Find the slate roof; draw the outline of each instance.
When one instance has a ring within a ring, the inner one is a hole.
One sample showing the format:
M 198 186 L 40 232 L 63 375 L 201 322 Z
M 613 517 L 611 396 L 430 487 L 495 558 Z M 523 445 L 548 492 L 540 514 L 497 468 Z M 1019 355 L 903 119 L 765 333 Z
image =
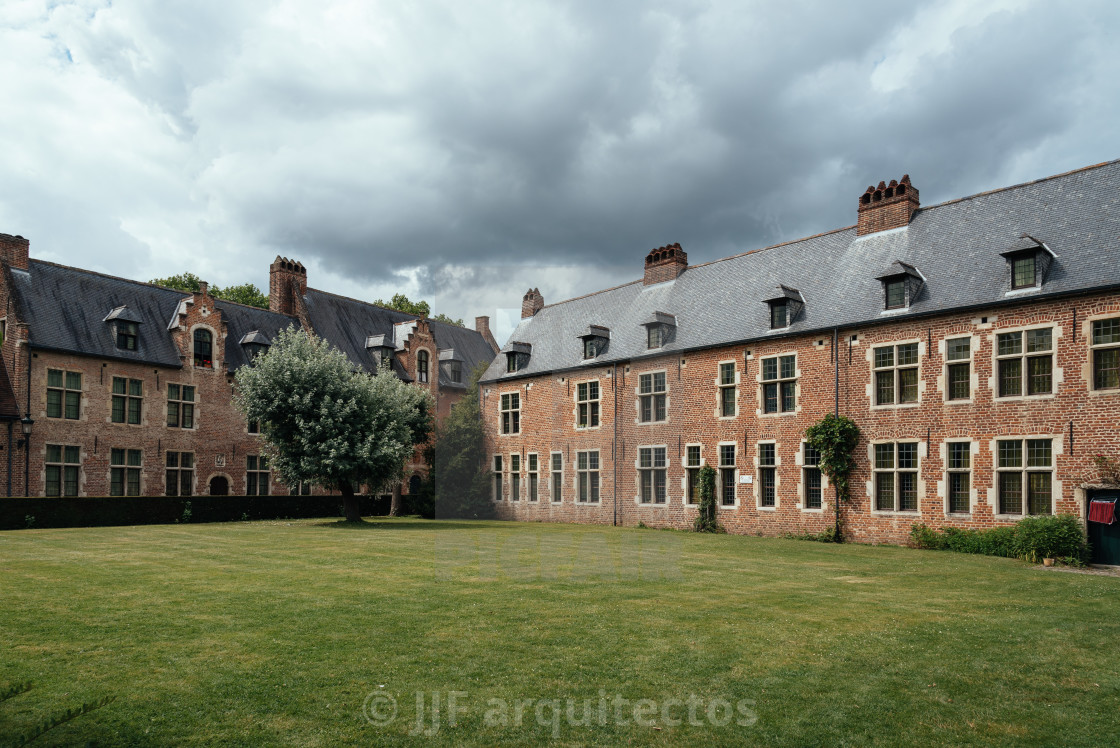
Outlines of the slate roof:
M 675 280 L 644 287 L 642 280 L 542 308 L 535 316 L 522 320 L 509 338 L 533 346 L 527 366 L 507 374 L 504 357 L 494 360 L 482 378 L 487 383 L 677 352 L 896 320 L 1120 286 L 1120 161 L 1112 161 L 1072 172 L 918 209 L 907 227 L 858 237 L 853 226 L 688 268 Z M 1045 283 L 1040 288 L 1011 291 L 1008 262 L 1000 253 L 1021 245 L 1024 233 L 1044 243 L 1055 256 Z M 884 311 L 882 285 L 876 277 L 896 263 L 911 265 L 925 278 L 924 289 L 908 309 Z M 804 308 L 790 327 L 771 332 L 764 304 L 779 283 L 801 291 Z M 656 311 L 676 316 L 676 338 L 657 351 L 647 351 L 645 324 Z M 591 323 L 611 327 L 610 348 L 592 361 L 583 361 L 579 338 Z
M 308 288 L 303 297 L 312 326 L 316 332 L 344 352 L 352 362 L 372 372 L 379 363 L 379 352 L 366 350 L 368 338 L 382 336 L 381 342 L 394 345 L 398 350 L 418 318 L 413 315 L 315 289 Z M 429 326 L 435 338 L 438 349 L 454 349 L 458 358 L 464 362 L 464 378 L 480 364 L 490 362 L 495 354 L 478 331 L 429 319 Z M 439 385 L 450 387 L 466 386 L 466 382 L 452 383 L 444 366 L 439 366 Z M 402 379 L 412 380 L 394 357 L 393 369 Z

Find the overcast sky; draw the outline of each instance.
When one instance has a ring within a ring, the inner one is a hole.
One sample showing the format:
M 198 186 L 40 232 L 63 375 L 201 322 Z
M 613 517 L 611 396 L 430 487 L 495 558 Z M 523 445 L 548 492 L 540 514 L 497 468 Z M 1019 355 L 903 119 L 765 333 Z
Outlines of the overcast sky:
M 190 270 L 217 285 L 252 282 L 267 290 L 267 266 L 278 253 L 304 262 L 313 287 L 370 300 L 400 291 L 431 301 L 435 311 L 468 318 L 519 306 L 524 290 L 537 285 L 548 303 L 635 279 L 650 248 L 679 241 L 695 263 L 855 223 L 857 198 L 868 185 L 910 174 L 924 205 L 1120 157 L 1116 133 L 1120 115 L 1120 2 L 981 2 L 623 2 L 315 1 L 157 0 L 4 0 L 0 5 L 0 232 L 28 236 L 35 257 L 142 280 Z

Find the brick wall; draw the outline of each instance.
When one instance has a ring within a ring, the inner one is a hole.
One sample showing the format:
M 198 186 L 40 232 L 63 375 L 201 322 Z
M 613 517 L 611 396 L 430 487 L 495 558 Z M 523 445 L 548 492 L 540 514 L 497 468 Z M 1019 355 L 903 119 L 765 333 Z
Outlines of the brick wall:
M 1014 522 L 1017 517 L 999 514 L 995 472 L 997 439 L 1014 437 L 1048 439 L 1053 447 L 1053 503 L 1055 511 L 1084 515 L 1084 486 L 1092 484 L 1092 454 L 1120 452 L 1120 434 L 1114 426 L 1120 411 L 1120 391 L 1092 391 L 1089 335 L 1093 319 L 1120 315 L 1120 296 L 1114 294 L 1033 303 L 839 331 L 835 350 L 831 334 L 783 338 L 678 355 L 662 356 L 579 372 L 484 384 L 482 405 L 490 456 L 502 453 L 506 499 L 498 504 L 498 515 L 509 519 L 594 522 L 686 528 L 697 511 L 684 500 L 687 444 L 700 444 L 704 463 L 718 468 L 718 444 L 735 443 L 737 479 L 749 475 L 752 483 L 736 482 L 735 506 L 719 506 L 719 521 L 731 532 L 770 535 L 820 531 L 834 524 L 834 490 L 825 484 L 821 510 L 805 509 L 801 442 L 806 428 L 836 408 L 860 425 L 859 466 L 851 480 L 852 501 L 840 508 L 847 538 L 867 542 L 904 542 L 913 522 L 934 526 L 987 527 Z M 1053 394 L 1018 398 L 997 398 L 996 334 L 1039 327 L 1053 330 Z M 874 510 L 873 444 L 890 441 L 918 444 L 917 511 Z M 875 405 L 873 348 L 900 344 L 918 344 L 918 401 L 912 405 Z M 763 414 L 761 360 L 780 355 L 796 356 L 796 407 L 791 413 Z M 971 452 L 969 512 L 950 514 L 946 505 L 946 443 L 968 440 Z M 642 446 L 666 448 L 668 503 L 640 504 L 637 459 Z M 945 340 L 966 337 L 970 340 L 970 397 L 959 402 L 947 399 Z M 574 503 L 576 453 L 588 449 L 600 450 L 601 502 L 597 507 Z M 639 375 L 664 371 L 667 388 L 667 419 L 661 423 L 638 422 Z M 521 455 L 522 494 L 527 484 L 527 454 L 540 454 L 540 501 L 509 501 L 509 455 Z M 576 429 L 576 384 L 590 379 L 599 381 L 601 417 L 598 429 Z M 771 509 L 759 506 L 758 442 L 775 444 L 776 505 Z M 720 418 L 717 381 L 720 363 L 735 364 L 737 414 Z M 521 434 L 500 435 L 500 394 L 517 391 L 521 397 Z M 565 494 L 560 504 L 551 502 L 547 453 L 563 453 Z

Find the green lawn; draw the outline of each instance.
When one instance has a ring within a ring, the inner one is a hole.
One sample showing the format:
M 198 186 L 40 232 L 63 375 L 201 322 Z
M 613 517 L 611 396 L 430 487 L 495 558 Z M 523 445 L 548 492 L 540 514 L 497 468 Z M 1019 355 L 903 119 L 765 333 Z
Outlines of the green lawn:
M 0 704 L 0 745 L 48 716 L 102 696 L 116 696 L 112 704 L 43 735 L 35 745 L 288 744 L 534 745 L 558 737 L 563 744 L 730 745 L 1102 745 L 1120 740 L 1120 578 L 1056 572 L 1010 560 L 888 547 L 836 546 L 798 541 L 564 525 L 385 520 L 354 528 L 327 521 L 300 521 L 0 532 L 0 687 L 29 679 L 34 689 Z M 424 727 L 431 731 L 431 693 L 441 694 L 440 726 L 433 736 L 415 734 L 416 692 L 425 697 Z M 365 714 L 387 715 L 389 695 L 398 701 L 397 718 L 386 725 L 372 725 Z M 458 691 L 456 725 L 449 725 L 446 698 Z

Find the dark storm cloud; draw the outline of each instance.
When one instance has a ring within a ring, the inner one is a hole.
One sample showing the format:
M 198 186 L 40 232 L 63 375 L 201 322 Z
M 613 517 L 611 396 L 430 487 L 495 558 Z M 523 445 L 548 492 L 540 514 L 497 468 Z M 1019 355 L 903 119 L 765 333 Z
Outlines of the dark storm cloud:
M 34 113 L 50 99 L 97 108 L 105 142 L 83 131 L 73 153 L 36 149 L 15 182 L 27 190 L 0 186 L 0 220 L 25 220 L 65 252 L 74 235 L 49 220 L 51 202 L 72 205 L 89 242 L 147 248 L 148 266 L 159 270 L 177 243 L 199 247 L 197 260 L 221 281 L 261 270 L 275 252 L 316 263 L 320 285 L 372 297 L 396 286 L 439 299 L 454 316 L 471 316 L 478 306 L 515 306 L 525 285 L 540 285 L 549 302 L 636 277 L 646 250 L 679 240 L 695 262 L 854 223 L 856 199 L 867 185 L 910 173 L 926 204 L 1116 157 L 1114 84 L 1120 68 L 1111 40 L 1120 18 L 1112 3 L 879 4 L 707 2 L 437 4 L 197 3 L 151 6 L 80 4 L 24 13 L 5 24 L 28 62 L 74 49 L 74 64 L 52 63 L 37 85 L 9 90 Z M 65 190 L 43 175 L 70 167 L 77 157 L 76 184 Z M 75 90 L 82 75 L 102 95 L 99 107 Z M 90 141 L 109 155 L 86 165 Z M 5 136 L 29 138 L 29 130 L 7 129 Z M 127 260 L 106 253 L 109 269 Z M 112 168 L 109 187 L 95 180 Z M 106 116 L 105 97 L 119 105 Z

